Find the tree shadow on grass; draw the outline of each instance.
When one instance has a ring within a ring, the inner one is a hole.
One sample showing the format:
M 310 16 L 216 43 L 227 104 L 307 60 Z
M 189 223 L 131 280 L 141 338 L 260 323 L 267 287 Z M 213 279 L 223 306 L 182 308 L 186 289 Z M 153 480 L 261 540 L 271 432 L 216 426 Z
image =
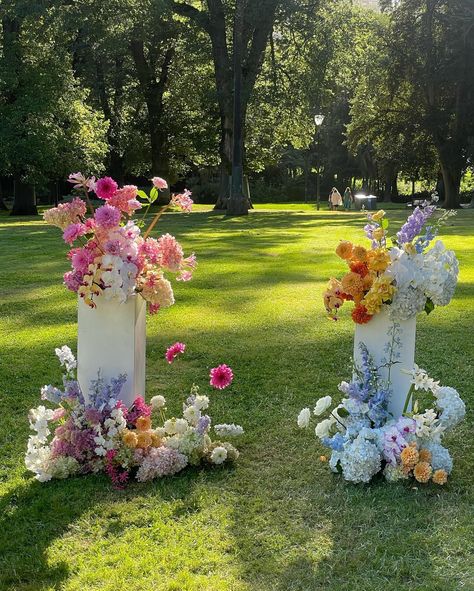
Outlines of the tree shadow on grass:
M 32 480 L 3 496 L 0 501 L 0 590 L 17 591 L 52 589 L 60 589 L 71 574 L 69 559 L 50 564 L 48 550 L 55 540 L 68 534 L 78 521 L 90 514 L 101 523 L 95 527 L 102 527 L 102 537 L 121 537 L 130 526 L 147 527 L 147 519 L 153 521 L 153 515 L 140 511 L 139 523 L 132 523 L 127 511 L 122 508 L 128 503 L 154 505 L 161 503 L 172 505 L 172 510 L 167 512 L 167 519 L 181 520 L 200 510 L 199 505 L 192 495 L 196 481 L 203 478 L 214 486 L 218 486 L 229 471 L 211 470 L 204 473 L 204 469 L 190 467 L 175 476 L 144 483 L 131 482 L 124 491 L 116 491 L 104 475 L 90 475 L 45 483 L 39 483 Z M 84 525 L 84 543 L 87 543 L 87 518 Z

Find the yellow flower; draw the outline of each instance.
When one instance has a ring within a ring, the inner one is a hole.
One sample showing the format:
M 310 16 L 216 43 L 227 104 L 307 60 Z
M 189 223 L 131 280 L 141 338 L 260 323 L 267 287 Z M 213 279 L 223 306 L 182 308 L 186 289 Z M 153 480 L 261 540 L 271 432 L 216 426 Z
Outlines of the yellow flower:
M 381 248 L 376 248 L 368 252 L 368 266 L 371 271 L 378 272 L 384 272 L 387 268 L 390 263 L 390 257 L 388 253 L 385 249 Z
M 425 483 L 429 481 L 432 473 L 432 468 L 429 463 L 425 462 L 420 462 L 416 464 L 413 470 L 413 473 L 416 480 L 421 483 Z M 409 448 L 404 448 L 407 449 Z
M 151 442 L 152 447 L 159 447 L 161 446 L 162 440 L 158 435 L 158 434 L 152 431 L 150 433 L 150 438 L 151 436 L 152 444 Z
M 142 449 L 146 449 L 152 445 L 152 438 L 150 433 L 145 431 L 138 431 L 136 435 L 137 439 L 137 447 Z
M 401 460 L 404 467 L 411 469 L 416 465 L 418 465 L 419 459 L 419 454 L 415 447 L 410 446 L 406 446 L 402 451 L 400 455 Z
M 347 260 L 351 258 L 352 257 L 353 247 L 352 243 L 348 241 L 341 241 L 337 247 L 336 250 L 336 254 L 341 258 Z
M 378 222 L 384 217 L 386 212 L 383 210 L 378 210 L 378 211 L 370 216 L 372 221 Z
M 384 236 L 385 233 L 384 230 L 380 227 L 371 232 L 374 239 L 380 242 Z
M 125 429 L 122 433 L 122 439 L 125 445 L 130 448 L 134 448 L 137 447 L 138 439 L 136 433 L 132 431 L 126 430 Z
M 432 478 L 433 482 L 436 484 L 440 485 L 444 485 L 447 481 L 448 476 L 446 471 L 442 469 L 437 469 L 439 470 L 434 471 Z
M 373 315 L 379 312 L 383 303 L 389 301 L 392 297 L 395 290 L 394 286 L 392 284 L 392 278 L 386 275 L 379 275 L 374 281 L 369 291 L 362 300 L 362 304 L 366 307 L 369 314 Z
M 431 463 L 432 458 L 432 454 L 431 453 L 428 449 L 421 449 L 419 452 L 419 459 L 422 463 L 423 462 Z

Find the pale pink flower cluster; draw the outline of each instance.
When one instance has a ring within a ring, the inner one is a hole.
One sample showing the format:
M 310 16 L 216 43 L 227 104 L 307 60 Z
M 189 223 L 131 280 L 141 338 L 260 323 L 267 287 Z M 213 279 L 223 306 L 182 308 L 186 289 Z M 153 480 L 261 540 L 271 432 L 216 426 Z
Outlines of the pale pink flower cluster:
M 60 204 L 56 207 L 45 211 L 43 215 L 45 221 L 49 224 L 58 227 L 63 230 L 69 225 L 78 221 L 85 216 L 86 210 L 86 205 L 83 200 L 77 197 L 70 202 Z
M 152 447 L 144 453 L 139 449 L 135 452 L 139 457 L 135 459 L 141 462 L 136 477 L 138 481 L 143 482 L 151 480 L 157 477 L 161 477 L 175 474 L 185 468 L 188 463 L 187 456 L 174 449 L 167 447 Z
M 173 195 L 171 201 L 171 205 L 179 207 L 183 211 L 187 213 L 191 212 L 193 204 L 193 200 L 190 198 L 191 194 L 190 190 L 186 190 L 181 194 Z

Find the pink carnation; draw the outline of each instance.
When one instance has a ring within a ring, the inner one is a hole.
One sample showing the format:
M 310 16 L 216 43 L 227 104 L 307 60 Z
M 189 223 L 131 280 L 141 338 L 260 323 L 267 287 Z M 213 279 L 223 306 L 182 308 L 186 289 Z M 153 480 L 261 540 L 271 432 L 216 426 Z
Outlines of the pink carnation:
M 153 185 L 159 190 L 162 190 L 168 188 L 168 184 L 167 181 L 162 178 L 158 177 L 153 177 L 152 180 Z
M 63 240 L 69 244 L 72 244 L 75 240 L 86 233 L 86 229 L 84 225 L 80 223 L 73 223 L 66 227 L 63 233 Z
M 128 412 L 127 418 L 127 422 L 135 427 L 135 423 L 138 418 L 144 416 L 151 416 L 151 407 L 146 404 L 143 397 L 137 396 L 134 401 Z
M 230 385 L 233 380 L 233 372 L 231 368 L 225 364 L 222 364 L 217 367 L 211 369 L 210 374 L 210 385 L 217 389 L 224 389 Z
M 95 184 L 95 191 L 97 196 L 102 199 L 107 200 L 113 197 L 118 188 L 117 183 L 110 177 L 104 177 L 97 180 Z
M 185 344 L 180 342 L 176 342 L 171 346 L 167 349 L 165 356 L 165 357 L 169 364 L 171 364 L 176 357 L 180 354 L 184 353 L 186 345 Z
M 95 213 L 95 220 L 97 224 L 103 228 L 112 228 L 118 225 L 121 218 L 121 214 L 118 208 L 105 204 L 97 209 Z

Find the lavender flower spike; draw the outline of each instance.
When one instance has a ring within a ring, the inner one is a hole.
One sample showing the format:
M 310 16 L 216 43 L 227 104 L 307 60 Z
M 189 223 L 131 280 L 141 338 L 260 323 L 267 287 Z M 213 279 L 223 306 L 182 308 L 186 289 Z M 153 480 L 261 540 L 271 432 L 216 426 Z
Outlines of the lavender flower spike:
M 432 216 L 436 209 L 436 206 L 427 205 L 425 208 L 416 207 L 415 209 L 397 234 L 397 244 L 401 247 L 406 243 L 410 243 L 417 236 L 428 219 Z

